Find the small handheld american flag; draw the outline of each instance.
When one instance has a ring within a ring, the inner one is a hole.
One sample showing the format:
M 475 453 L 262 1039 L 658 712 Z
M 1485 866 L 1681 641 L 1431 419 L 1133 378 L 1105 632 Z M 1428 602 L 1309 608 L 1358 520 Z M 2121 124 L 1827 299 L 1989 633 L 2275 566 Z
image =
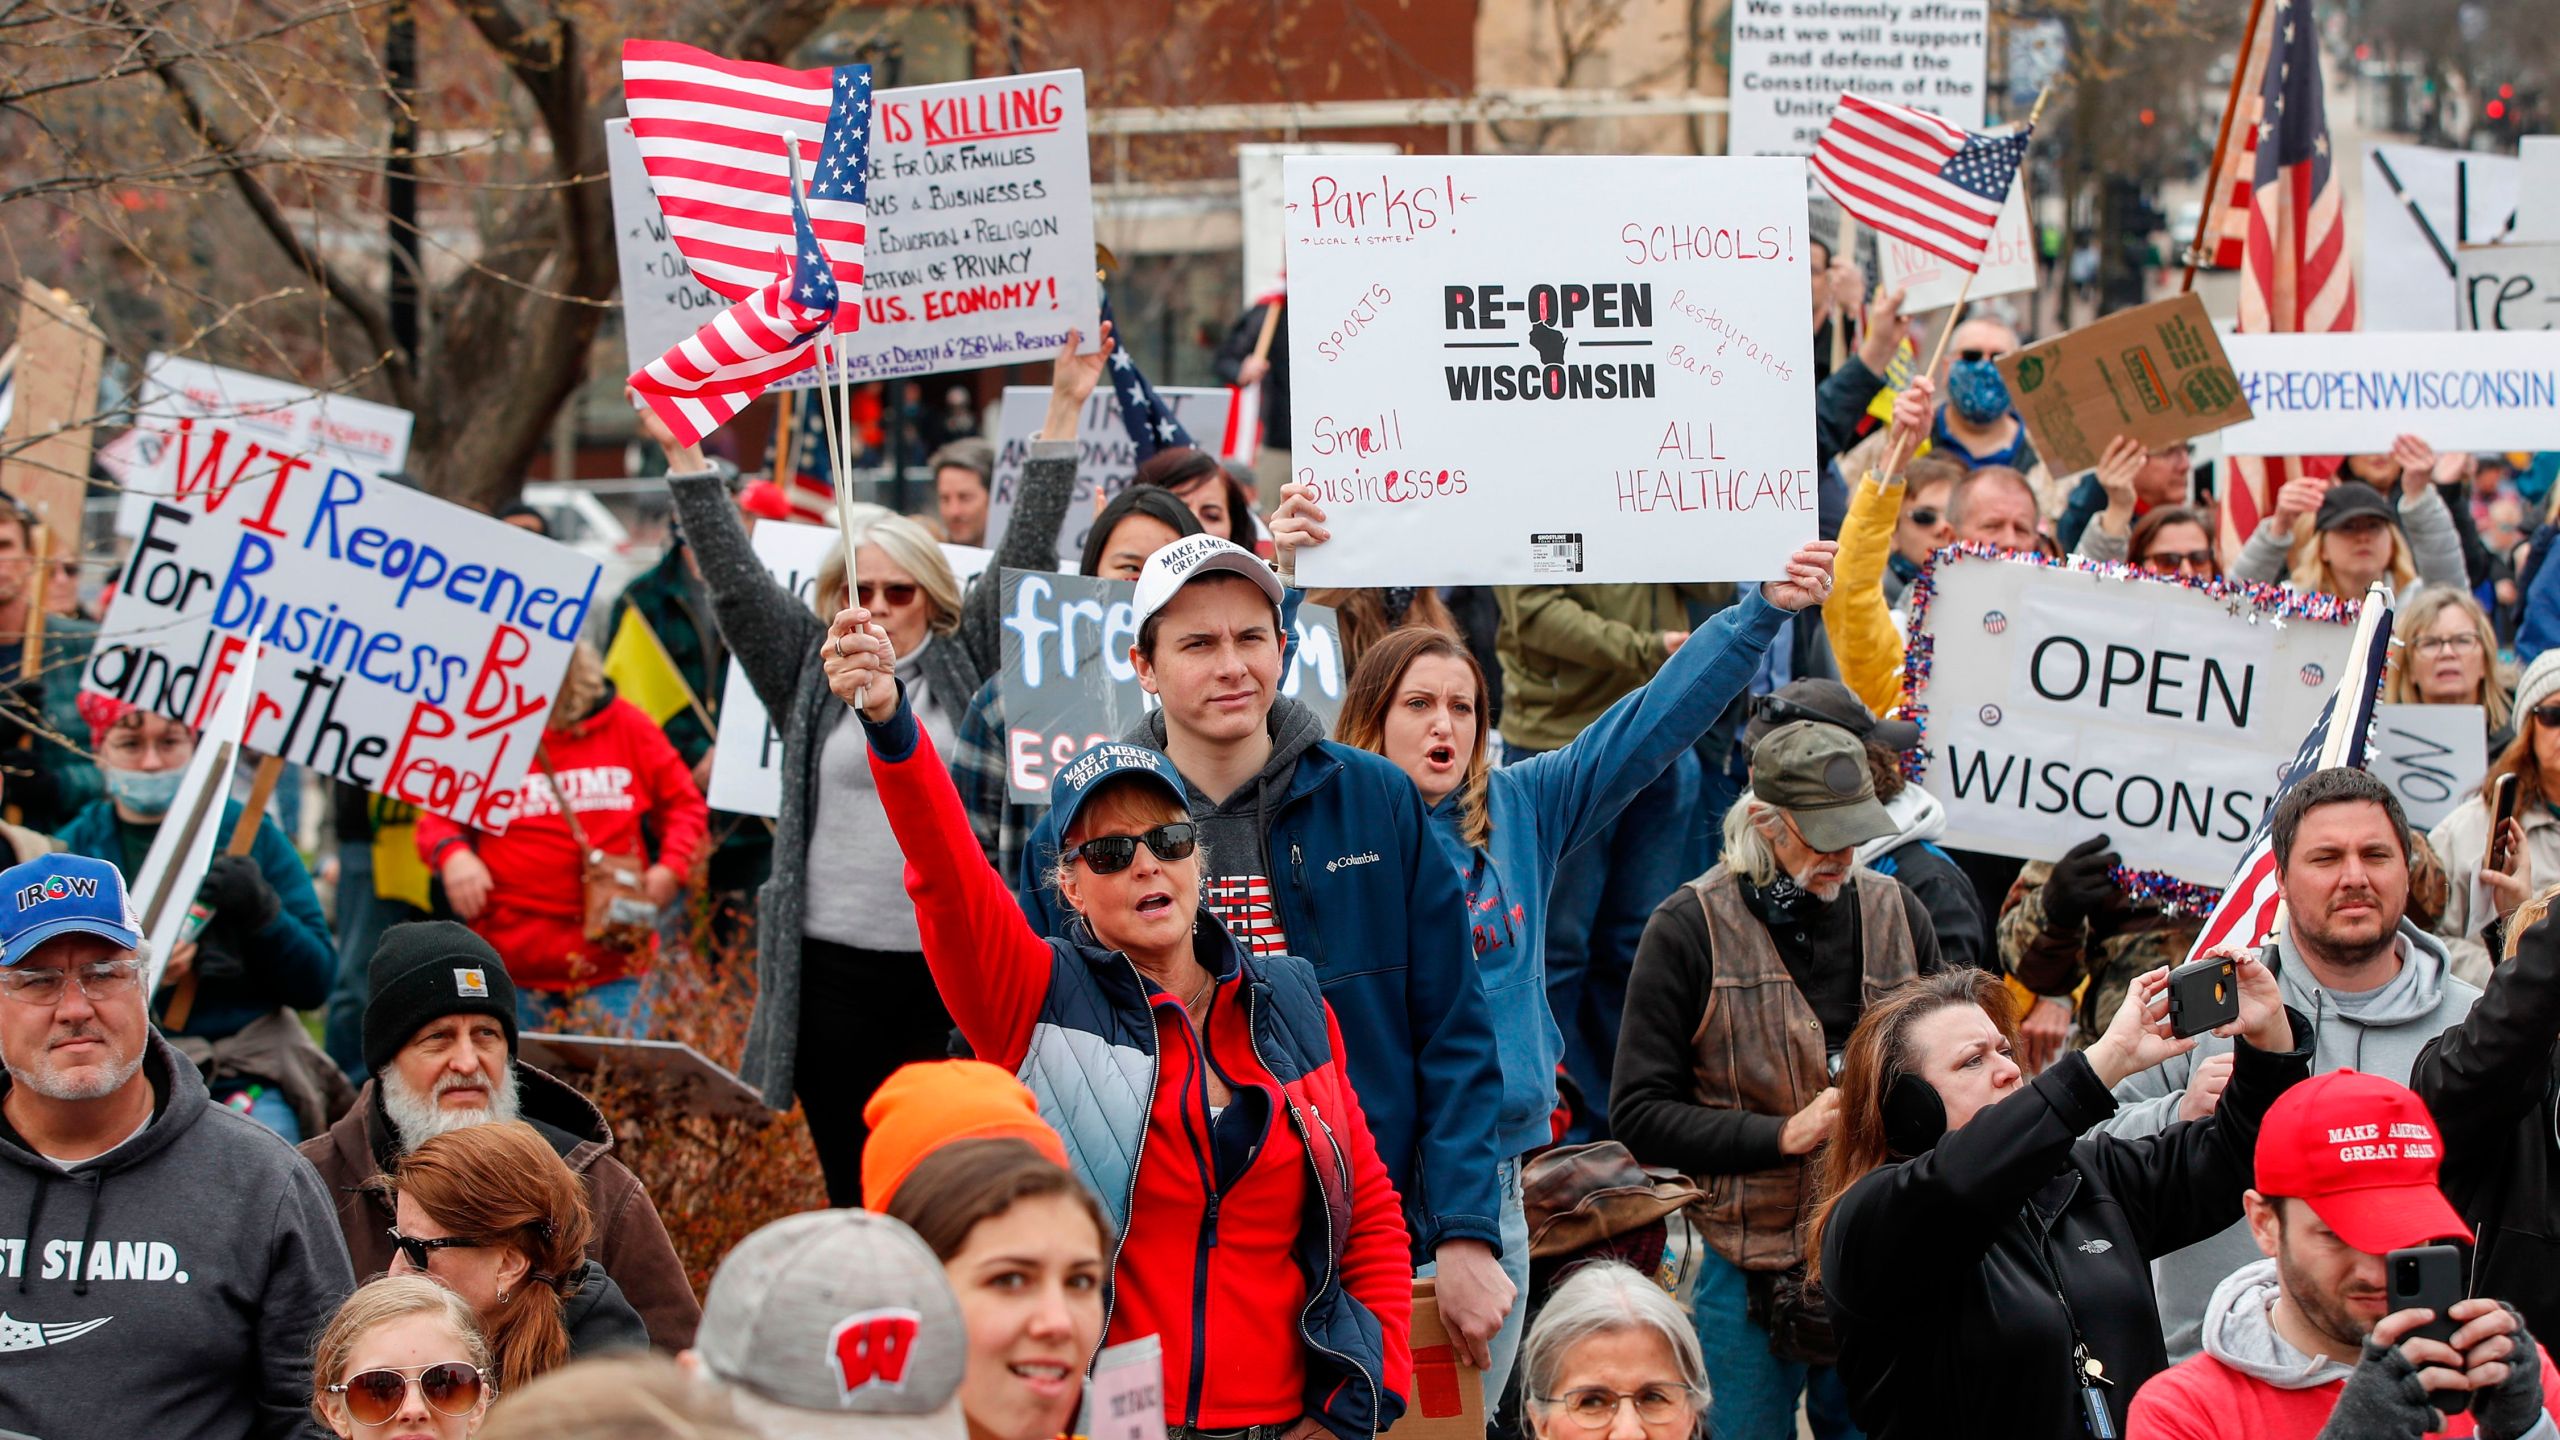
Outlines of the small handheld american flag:
M 1194 446 L 1196 442 L 1137 366 L 1125 342 L 1115 347 L 1108 366 L 1118 411 L 1140 464 L 1164 448 Z M 1118 334 L 1107 291 L 1100 304 L 1100 320 Z
M 2007 136 L 1973 134 L 1935 115 L 1844 93 L 1808 161 L 1820 182 L 1850 214 L 1868 226 L 1928 252 L 1967 272 L 1977 271 L 2028 145 L 2033 123 Z
M 809 215 L 794 197 L 791 212 L 796 249 L 774 254 L 780 270 L 759 290 L 729 307 L 694 334 L 630 377 L 632 388 L 688 447 L 735 416 L 774 382 L 808 367 L 818 359 L 817 341 L 827 330 L 841 295 L 834 272 L 813 230 Z

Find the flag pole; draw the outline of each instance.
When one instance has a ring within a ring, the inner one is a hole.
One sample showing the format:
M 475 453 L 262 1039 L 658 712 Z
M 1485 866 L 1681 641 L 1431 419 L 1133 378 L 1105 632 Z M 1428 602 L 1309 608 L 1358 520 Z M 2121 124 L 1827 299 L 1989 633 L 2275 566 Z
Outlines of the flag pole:
M 2209 167 L 2202 206 L 2193 240 L 2186 254 L 2180 294 L 2192 292 L 2203 257 L 2208 228 L 2216 212 L 2215 199 L 2221 190 L 2226 150 L 2255 44 L 2266 0 L 2252 0 Z
M 835 493 L 835 513 L 845 564 L 845 605 L 852 606 L 858 593 L 855 533 L 850 515 L 849 490 L 849 379 L 839 388 L 839 376 L 843 375 L 835 318 L 831 312 L 820 351 L 817 396 L 829 447 L 830 481 Z M 807 202 L 796 131 L 787 135 L 791 182 L 795 197 L 804 208 Z M 861 709 L 867 695 L 867 685 L 858 689 L 853 705 Z

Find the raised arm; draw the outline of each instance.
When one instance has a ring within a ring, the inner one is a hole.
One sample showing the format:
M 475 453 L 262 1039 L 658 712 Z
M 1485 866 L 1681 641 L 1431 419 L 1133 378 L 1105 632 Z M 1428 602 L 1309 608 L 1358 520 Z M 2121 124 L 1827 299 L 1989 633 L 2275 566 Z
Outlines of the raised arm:
M 1004 569 L 1052 571 L 1057 563 L 1057 539 L 1073 496 L 1079 455 L 1078 418 L 1114 348 L 1113 326 L 1105 321 L 1097 349 L 1088 356 L 1075 353 L 1082 334 L 1072 328 L 1055 360 L 1047 410 L 1040 430 L 1031 443 L 1002 544 L 964 598 L 958 635 L 979 680 L 994 673 L 1001 661 L 1000 601 Z

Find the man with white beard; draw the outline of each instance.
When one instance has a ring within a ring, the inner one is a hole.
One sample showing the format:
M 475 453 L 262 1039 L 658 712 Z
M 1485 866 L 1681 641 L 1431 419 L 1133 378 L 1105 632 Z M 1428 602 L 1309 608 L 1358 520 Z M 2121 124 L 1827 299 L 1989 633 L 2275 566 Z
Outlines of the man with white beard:
M 380 1275 L 390 1266 L 393 1210 L 374 1181 L 429 1138 L 479 1123 L 520 1120 L 530 1123 L 584 1180 L 594 1228 L 587 1255 L 602 1264 L 646 1322 L 653 1347 L 673 1353 L 692 1345 L 700 1308 L 653 1202 L 633 1173 L 612 1156 L 613 1130 L 597 1107 L 569 1084 L 517 1059 L 518 1020 L 515 988 L 494 948 L 467 927 L 447 920 L 395 925 L 384 932 L 370 964 L 370 995 L 362 1024 L 365 1057 L 373 1075 L 353 1108 L 325 1133 L 299 1146 L 329 1187 L 357 1275 Z

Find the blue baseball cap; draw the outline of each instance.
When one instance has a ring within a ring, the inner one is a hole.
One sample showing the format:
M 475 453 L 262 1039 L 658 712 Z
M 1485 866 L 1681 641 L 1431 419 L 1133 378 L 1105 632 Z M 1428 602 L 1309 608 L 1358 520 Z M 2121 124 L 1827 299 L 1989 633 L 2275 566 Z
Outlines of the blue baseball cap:
M 0 967 L 20 963 L 47 941 L 68 933 L 94 934 L 128 950 L 140 948 L 143 936 L 119 869 L 108 861 L 57 852 L 0 871 Z
M 1058 849 L 1063 850 L 1077 814 L 1087 799 L 1109 783 L 1127 775 L 1153 779 L 1180 807 L 1188 808 L 1185 784 L 1173 763 L 1163 752 L 1141 745 L 1106 739 L 1088 747 L 1058 771 L 1051 781 L 1050 794 L 1055 817 Z

